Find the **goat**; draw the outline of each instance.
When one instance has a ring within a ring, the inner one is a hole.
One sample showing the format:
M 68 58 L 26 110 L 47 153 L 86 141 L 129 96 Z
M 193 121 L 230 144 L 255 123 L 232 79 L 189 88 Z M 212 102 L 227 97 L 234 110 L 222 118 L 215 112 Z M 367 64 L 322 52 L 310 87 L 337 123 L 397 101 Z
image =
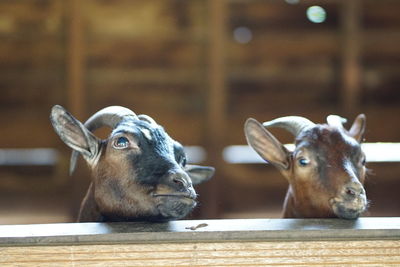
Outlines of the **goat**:
M 71 157 L 70 174 L 74 171 L 78 154 L 82 155 L 91 170 L 92 181 L 82 202 L 78 217 L 78 222 L 134 221 L 138 220 L 163 221 L 184 218 L 196 205 L 196 193 L 193 186 L 210 179 L 214 173 L 214 167 L 192 165 L 186 164 L 186 156 L 181 144 L 171 138 L 160 125 L 147 115 L 137 115 L 132 111 L 126 108 L 118 106 L 107 107 L 95 113 L 83 124 L 75 118 L 65 109 L 56 104 L 51 111 L 50 119 L 55 131 L 66 145 L 73 149 L 73 153 Z M 112 131 L 108 138 L 104 140 L 98 138 L 91 132 L 103 126 L 111 127 Z
M 289 185 L 284 202 L 283 213 L 283 218 L 321 218 L 336 217 L 348 219 L 356 219 L 367 209 L 366 193 L 363 187 L 366 173 L 366 159 L 360 144 L 362 142 L 366 123 L 366 118 L 364 114 L 359 114 L 355 120 L 350 130 L 346 130 L 343 126 L 345 119 L 335 115 L 327 116 L 327 124 L 315 124 L 304 117 L 294 116 L 282 117 L 262 124 L 252 118 L 247 119 L 244 129 L 247 142 L 262 158 L 276 167 L 288 181 Z M 295 136 L 295 148 L 291 153 L 265 128 L 276 127 L 285 129 Z

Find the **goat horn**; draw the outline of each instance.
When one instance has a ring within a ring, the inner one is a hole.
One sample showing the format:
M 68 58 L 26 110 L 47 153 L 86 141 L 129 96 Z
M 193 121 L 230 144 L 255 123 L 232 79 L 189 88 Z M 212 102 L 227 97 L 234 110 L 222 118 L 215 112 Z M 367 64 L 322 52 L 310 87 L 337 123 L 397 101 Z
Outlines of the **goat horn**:
M 135 113 L 129 109 L 121 106 L 110 106 L 100 110 L 91 116 L 84 124 L 84 125 L 89 131 L 93 131 L 103 126 L 107 126 L 111 128 L 115 128 L 124 118 L 128 116 L 137 117 Z M 69 171 L 70 175 L 74 172 L 79 154 L 77 151 L 73 151 L 71 155 L 70 162 L 70 167 Z
M 142 114 L 138 115 L 138 117 L 139 119 L 147 122 L 153 125 L 158 125 L 155 121 L 154 119 L 149 116 L 144 114 Z
M 127 108 L 120 106 L 112 106 L 101 109 L 93 115 L 86 121 L 84 125 L 88 130 L 93 131 L 101 127 L 106 126 L 110 127 L 111 128 L 115 128 L 118 123 L 122 121 L 121 120 L 127 116 L 130 116 L 137 117 L 137 116 L 134 112 Z
M 273 121 L 264 122 L 263 125 L 265 128 L 276 127 L 282 128 L 288 131 L 294 135 L 295 136 L 296 136 L 302 131 L 308 128 L 314 127 L 315 125 L 313 122 L 303 117 L 297 116 L 285 116 L 287 117 L 283 117 L 272 120 Z
M 335 126 L 341 129 L 344 129 L 343 124 L 344 123 L 348 122 L 347 121 L 346 119 L 337 115 L 331 115 L 327 116 L 327 121 L 328 125 L 333 126 Z

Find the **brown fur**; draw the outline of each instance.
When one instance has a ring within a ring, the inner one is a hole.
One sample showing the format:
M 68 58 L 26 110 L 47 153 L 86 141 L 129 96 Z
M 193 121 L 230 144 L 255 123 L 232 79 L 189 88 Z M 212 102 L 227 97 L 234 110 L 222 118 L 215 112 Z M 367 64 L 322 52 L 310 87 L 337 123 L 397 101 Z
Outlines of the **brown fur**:
M 80 222 L 84 222 L 101 221 L 102 216 L 98 208 L 94 198 L 94 190 L 93 183 L 91 183 L 87 192 L 81 204 L 77 221 Z
M 352 214 L 353 210 L 360 209 L 361 213 L 365 208 L 364 204 L 365 192 L 362 186 L 364 182 L 366 170 L 362 160 L 366 157 L 361 150 L 359 143 L 345 132 L 337 128 L 326 125 L 318 125 L 300 134 L 296 139 L 296 148 L 292 153 L 283 148 L 279 149 L 279 142 L 263 134 L 264 127 L 251 118 L 246 124 L 245 129 L 249 144 L 265 159 L 276 166 L 288 181 L 289 185 L 286 195 L 283 208 L 283 218 L 299 218 L 316 217 L 321 218 L 338 217 L 351 218 L 356 215 Z M 349 189 L 359 192 L 360 197 L 353 200 Z M 299 163 L 301 159 L 307 159 L 310 163 L 304 166 Z M 345 206 L 349 211 L 341 211 Z M 284 156 L 275 156 L 280 154 Z
M 94 188 L 92 191 L 93 197 L 89 198 L 94 200 L 96 204 L 96 209 L 104 215 L 111 215 L 114 217 L 120 217 L 131 218 L 143 216 L 157 216 L 158 212 L 155 208 L 155 201 L 149 194 L 149 190 L 154 189 L 148 186 L 144 187 L 135 181 L 135 171 L 133 167 L 128 165 L 130 163 L 124 159 L 124 153 L 119 153 L 107 147 L 107 152 L 103 153 L 98 163 L 93 170 L 93 177 Z M 81 210 L 81 213 L 91 213 L 90 209 L 93 206 L 88 206 L 88 210 Z
M 295 162 L 293 158 L 288 171 L 284 171 L 284 173 L 291 173 L 286 175 L 290 185 L 287 193 L 283 211 L 284 217 L 337 217 L 333 211 L 329 204 L 329 199 L 334 198 L 338 191 L 342 188 L 349 182 L 349 175 L 344 166 L 342 166 L 343 157 L 351 153 L 353 146 L 346 142 L 341 133 L 335 129 L 327 126 L 324 126 L 319 129 L 315 129 L 314 133 L 300 137 L 296 142 L 298 144 L 305 142 L 309 143 L 310 149 L 310 154 L 312 154 L 318 149 L 327 162 L 325 174 L 318 172 L 316 167 L 307 172 L 301 172 Z M 361 174 L 353 179 L 359 179 L 360 183 L 364 184 L 365 167 L 361 166 L 358 170 Z

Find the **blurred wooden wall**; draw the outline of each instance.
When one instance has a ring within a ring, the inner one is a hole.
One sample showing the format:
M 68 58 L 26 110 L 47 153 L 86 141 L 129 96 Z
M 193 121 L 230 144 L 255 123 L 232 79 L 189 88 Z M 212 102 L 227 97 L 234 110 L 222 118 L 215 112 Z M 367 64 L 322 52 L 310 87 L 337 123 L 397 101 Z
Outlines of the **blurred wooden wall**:
M 221 151 L 226 145 L 245 144 L 242 125 L 247 117 L 266 120 L 285 115 L 301 115 L 322 123 L 328 114 L 336 113 L 353 120 L 356 114 L 363 112 L 367 115 L 367 142 L 400 141 L 400 128 L 397 123 L 400 112 L 400 45 L 400 2 L 395 0 L 358 0 L 300 1 L 295 5 L 283 0 L 242 0 L 200 1 L 158 0 L 154 1 L 102 0 L 29 0 L 9 1 L 5 0 L 0 3 L 0 120 L 4 125 L 0 131 L 0 148 L 21 148 L 54 147 L 60 151 L 60 161 L 56 166 L 38 167 L 20 167 L 0 166 L 0 173 L 0 215 L 23 206 L 27 210 L 37 208 L 43 211 L 64 210 L 69 217 L 61 217 L 56 220 L 72 219 L 88 183 L 87 171 L 82 163 L 78 173 L 72 177 L 67 176 L 69 150 L 54 133 L 48 119 L 50 108 L 55 104 L 65 105 L 79 120 L 84 120 L 98 109 L 110 105 L 121 105 L 151 116 L 164 126 L 170 135 L 186 145 L 200 145 L 207 149 L 208 157 L 205 163 L 217 167 L 217 173 L 213 180 L 199 188 L 201 204 L 193 217 L 258 216 L 278 216 L 287 184 L 274 168 L 266 165 L 229 165 L 223 161 Z M 400 215 L 400 202 L 397 192 L 400 163 L 370 164 L 375 174 L 368 179 L 367 190 L 371 203 L 371 215 Z M 312 5 L 321 5 L 327 12 L 327 20 L 319 25 L 306 19 L 306 9 Z M 252 35 L 249 43 L 239 43 L 233 34 L 244 27 Z M 276 131 L 282 142 L 291 142 L 291 137 L 284 132 Z

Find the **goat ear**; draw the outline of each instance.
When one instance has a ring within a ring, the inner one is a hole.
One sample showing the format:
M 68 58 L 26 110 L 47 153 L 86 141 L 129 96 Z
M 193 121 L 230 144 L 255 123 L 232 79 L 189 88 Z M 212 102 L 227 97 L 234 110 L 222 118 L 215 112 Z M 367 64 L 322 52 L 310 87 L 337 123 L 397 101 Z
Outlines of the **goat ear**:
M 185 166 L 185 170 L 189 176 L 191 180 L 193 185 L 196 185 L 204 182 L 210 179 L 213 175 L 215 171 L 215 168 L 207 166 L 204 166 L 192 165 L 189 164 Z
M 354 122 L 349 131 L 349 135 L 353 137 L 355 139 L 360 143 L 361 143 L 363 139 L 366 126 L 366 116 L 363 114 L 359 114 L 356 118 Z
M 289 167 L 289 159 L 288 155 L 289 153 L 285 147 L 267 130 L 256 120 L 252 118 L 248 118 L 246 122 L 244 128 L 246 139 L 248 144 L 265 160 L 271 163 L 281 169 L 287 170 Z
M 64 143 L 74 150 L 81 153 L 85 159 L 90 159 L 95 157 L 98 151 L 99 145 L 99 139 L 92 134 L 84 125 L 72 116 L 69 112 L 59 105 L 55 105 L 51 111 L 50 119 L 54 129 Z

